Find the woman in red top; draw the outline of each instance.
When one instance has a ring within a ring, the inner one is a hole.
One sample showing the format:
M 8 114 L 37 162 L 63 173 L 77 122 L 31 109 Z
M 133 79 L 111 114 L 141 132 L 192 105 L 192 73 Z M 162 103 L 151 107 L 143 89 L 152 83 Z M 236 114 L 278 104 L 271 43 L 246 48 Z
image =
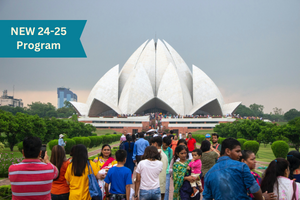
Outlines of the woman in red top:
M 66 158 L 65 152 L 63 147 L 58 145 L 57 145 L 52 148 L 51 159 L 50 157 L 50 162 L 57 167 L 59 171 L 59 175 L 58 178 L 54 179 L 52 185 L 51 192 L 51 196 L 52 200 L 68 200 L 69 198 L 69 185 L 66 183 L 65 174 L 67 168 L 70 163 Z

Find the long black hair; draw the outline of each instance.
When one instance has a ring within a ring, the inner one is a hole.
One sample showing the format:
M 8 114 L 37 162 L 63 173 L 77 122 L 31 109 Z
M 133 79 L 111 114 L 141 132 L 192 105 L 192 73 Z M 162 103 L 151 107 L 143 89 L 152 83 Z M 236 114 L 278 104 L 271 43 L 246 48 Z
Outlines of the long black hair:
M 294 177 L 294 173 L 293 175 L 294 170 L 298 169 L 300 165 L 300 154 L 299 152 L 294 150 L 295 151 L 290 151 L 287 156 L 287 159 L 290 165 L 290 179 L 293 179 Z
M 58 172 L 60 173 L 61 168 L 63 164 L 63 162 L 67 160 L 66 158 L 65 151 L 63 147 L 59 145 L 54 145 L 52 149 L 51 154 L 50 162 L 58 168 Z M 55 179 L 53 180 L 57 180 L 59 177 L 59 176 Z
M 103 158 L 103 153 L 102 152 L 105 147 L 108 146 L 110 149 L 111 151 L 111 146 L 108 144 L 104 144 L 102 147 L 99 158 L 101 155 Z M 111 157 L 112 154 L 110 153 L 109 157 Z
M 128 146 L 128 152 L 133 152 L 133 149 L 131 147 L 131 143 L 133 140 L 132 136 L 128 135 L 126 136 L 126 140 L 128 143 L 129 148 Z
M 82 176 L 83 172 L 84 172 L 85 168 L 87 165 L 88 157 L 88 153 L 87 149 L 84 145 L 80 144 L 78 144 L 74 149 L 72 161 L 72 171 L 75 176 Z
M 284 176 L 285 174 L 285 170 L 288 169 L 289 165 L 289 162 L 283 158 L 277 158 L 271 162 L 266 170 L 265 175 L 261 183 L 261 189 L 263 193 L 267 191 L 269 193 L 275 192 L 273 190 L 274 184 L 278 183 L 277 182 L 277 177 L 280 176 Z M 277 193 L 279 194 L 278 188 L 277 189 Z M 278 184 L 276 185 L 278 186 Z
M 189 157 L 189 153 L 188 148 L 184 145 L 180 145 L 176 147 L 175 150 L 174 159 L 173 157 L 174 160 L 174 164 L 179 157 L 178 155 L 182 150 L 186 150 L 187 154 L 186 159 L 190 158 Z

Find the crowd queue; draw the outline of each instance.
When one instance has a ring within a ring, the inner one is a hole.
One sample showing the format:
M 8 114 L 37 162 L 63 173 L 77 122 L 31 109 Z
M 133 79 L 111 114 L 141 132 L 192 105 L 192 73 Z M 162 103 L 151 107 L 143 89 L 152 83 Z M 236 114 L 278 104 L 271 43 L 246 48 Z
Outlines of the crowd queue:
M 51 159 L 45 152 L 45 157 L 41 157 L 41 140 L 36 137 L 26 137 L 23 142 L 23 154 L 25 158 L 21 163 L 10 165 L 9 172 L 13 199 L 20 200 L 26 199 L 85 200 L 170 200 L 170 183 L 173 182 L 173 200 L 199 200 L 202 195 L 202 200 L 238 200 L 243 199 L 270 200 L 300 200 L 300 152 L 292 151 L 288 154 L 287 159 L 277 158 L 270 163 L 262 178 L 255 172 L 256 158 L 254 152 L 247 150 L 241 151 L 241 144 L 236 140 L 232 138 L 225 139 L 222 144 L 218 144 L 218 134 L 207 134 L 199 150 L 196 146 L 196 142 L 191 133 L 175 135 L 171 130 L 169 133 L 160 134 L 156 133 L 123 134 L 120 140 L 120 147 L 113 158 L 110 145 L 104 144 L 99 155 L 93 160 L 88 160 L 88 151 L 84 145 L 76 145 L 71 149 L 70 158 L 66 158 L 63 141 L 52 148 Z M 89 179 L 88 175 L 92 173 L 97 180 L 97 186 L 100 190 L 100 196 L 91 197 L 90 187 L 92 183 Z M 132 177 L 135 172 L 135 178 Z

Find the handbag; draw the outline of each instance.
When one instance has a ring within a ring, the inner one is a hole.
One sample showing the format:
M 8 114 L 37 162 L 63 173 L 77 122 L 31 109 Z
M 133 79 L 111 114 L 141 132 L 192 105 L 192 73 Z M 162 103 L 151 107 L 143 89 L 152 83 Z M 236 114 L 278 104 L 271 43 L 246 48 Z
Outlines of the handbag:
M 90 195 L 92 198 L 92 200 L 102 200 L 102 193 L 100 189 L 96 178 L 93 172 L 93 170 L 91 166 L 89 161 L 87 162 L 88 166 L 88 173 L 89 185 L 89 189 Z M 90 173 L 90 169 L 91 167 L 91 172 L 93 173 Z

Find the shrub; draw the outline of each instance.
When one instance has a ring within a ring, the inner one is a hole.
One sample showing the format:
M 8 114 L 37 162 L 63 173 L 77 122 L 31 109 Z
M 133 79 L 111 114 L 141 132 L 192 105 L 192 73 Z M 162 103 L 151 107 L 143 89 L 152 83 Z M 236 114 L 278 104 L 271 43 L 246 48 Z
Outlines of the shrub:
M 205 140 L 205 136 L 203 135 L 198 134 L 195 134 L 191 136 L 196 140 L 196 142 L 201 143 L 203 143 L 201 142 Z
M 241 149 L 244 150 L 244 143 L 248 141 L 245 139 L 236 139 L 240 142 L 241 146 Z
M 85 145 L 84 144 L 84 142 L 83 137 L 75 137 L 71 138 L 76 142 L 76 145 L 81 144 Z
M 105 135 L 110 135 L 110 133 L 106 133 Z
M 4 186 L 0 186 L 0 197 L 1 197 L 0 199 L 12 199 L 12 196 L 11 185 L 2 185 Z
M 103 136 L 96 136 L 96 146 L 100 146 L 103 140 Z
M 281 157 L 282 158 L 286 158 L 287 155 L 289 151 L 289 145 L 285 142 L 286 141 L 281 140 L 274 142 L 271 146 L 271 148 L 275 157 L 277 158 Z
M 53 147 L 53 146 L 58 145 L 58 140 L 56 139 L 54 140 L 52 140 L 48 142 L 48 146 L 51 151 Z
M 223 144 L 222 143 L 226 138 L 219 137 L 218 142 L 219 144 Z
M 119 150 L 119 147 L 113 147 L 113 149 Z
M 88 136 L 88 137 L 91 141 L 89 147 L 90 148 L 97 146 L 96 144 L 97 142 L 97 136 Z
M 17 144 L 19 145 L 17 145 L 20 152 L 22 153 L 23 147 L 23 141 L 21 142 Z
M 94 160 L 98 155 L 95 155 L 88 158 L 90 160 Z
M 88 148 L 91 142 L 90 138 L 86 137 L 82 137 L 83 142 L 86 147 Z
M 97 136 L 97 133 L 92 133 L 91 137 L 92 136 Z
M 10 165 L 18 163 L 22 161 L 24 159 L 22 158 L 18 158 L 14 157 L 13 153 L 0 153 L 1 157 L 0 158 L 0 164 L 1 162 L 0 169 L 0 177 L 8 177 L 8 169 L 10 166 Z
M 3 149 L 4 151 L 5 146 L 1 141 L 0 144 L 0 151 L 1 153 Z
M 247 150 L 251 150 L 256 156 L 257 151 L 258 153 L 259 147 L 259 143 L 256 141 L 246 141 L 244 144 L 244 149 Z
M 76 145 L 76 142 L 72 139 L 65 139 L 66 143 L 67 141 L 65 148 L 66 154 L 70 154 L 71 148 Z

